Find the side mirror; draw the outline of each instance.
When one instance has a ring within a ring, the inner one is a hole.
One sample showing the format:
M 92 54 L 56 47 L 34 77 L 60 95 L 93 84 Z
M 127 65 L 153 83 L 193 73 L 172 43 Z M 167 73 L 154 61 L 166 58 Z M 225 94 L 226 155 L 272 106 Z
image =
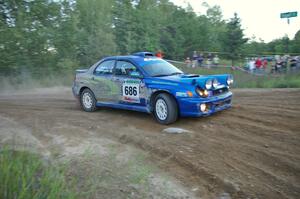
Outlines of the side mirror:
M 141 73 L 137 71 L 134 71 L 130 72 L 129 76 L 133 78 L 142 78 L 143 77 Z

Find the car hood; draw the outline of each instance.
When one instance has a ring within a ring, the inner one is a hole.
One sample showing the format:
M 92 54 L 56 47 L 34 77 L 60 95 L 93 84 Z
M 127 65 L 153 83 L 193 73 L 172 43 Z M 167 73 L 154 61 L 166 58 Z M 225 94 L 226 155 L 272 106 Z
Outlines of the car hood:
M 230 74 L 214 75 L 207 75 L 189 74 L 182 74 L 180 75 L 174 75 L 170 76 L 158 77 L 158 79 L 162 80 L 175 82 L 178 83 L 185 83 L 193 85 L 197 85 L 204 86 L 207 80 L 212 79 L 217 79 L 220 84 L 227 85 L 227 79 L 229 75 Z

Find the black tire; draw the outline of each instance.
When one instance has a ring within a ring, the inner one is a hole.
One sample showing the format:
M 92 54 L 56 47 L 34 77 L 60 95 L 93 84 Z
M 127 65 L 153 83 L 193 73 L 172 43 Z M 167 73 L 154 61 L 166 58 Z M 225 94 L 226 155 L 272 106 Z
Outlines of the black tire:
M 96 105 L 96 101 L 95 97 L 93 93 L 90 89 L 87 88 L 83 90 L 80 96 L 80 103 L 83 110 L 87 112 L 93 112 L 97 109 Z M 90 104 L 89 102 L 87 106 L 87 101 L 85 104 L 84 100 L 88 100 L 83 98 L 88 98 L 89 96 Z
M 158 122 L 165 125 L 173 123 L 177 120 L 178 116 L 178 109 L 177 104 L 174 98 L 170 95 L 165 93 L 161 93 L 156 96 L 153 105 L 153 113 L 155 117 Z M 163 104 L 162 106 L 166 105 L 166 116 L 165 118 L 160 116 L 158 112 L 159 112 L 158 107 L 160 107 L 157 103 Z

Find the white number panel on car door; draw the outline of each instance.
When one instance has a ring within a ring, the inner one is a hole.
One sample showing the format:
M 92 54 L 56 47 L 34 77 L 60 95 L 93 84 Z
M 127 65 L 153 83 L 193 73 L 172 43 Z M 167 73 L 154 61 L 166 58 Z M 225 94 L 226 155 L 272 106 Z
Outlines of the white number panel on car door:
M 132 79 L 125 79 L 122 85 L 122 100 L 127 102 L 136 103 L 140 103 L 140 86 L 141 82 L 140 80 Z

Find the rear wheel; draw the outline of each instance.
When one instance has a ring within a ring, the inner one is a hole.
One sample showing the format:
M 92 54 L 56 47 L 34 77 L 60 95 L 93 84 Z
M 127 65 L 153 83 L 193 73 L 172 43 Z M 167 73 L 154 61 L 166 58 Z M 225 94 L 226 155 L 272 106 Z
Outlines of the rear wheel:
M 170 124 L 176 121 L 178 117 L 178 110 L 176 102 L 174 98 L 168 94 L 164 93 L 161 93 L 156 96 L 154 103 L 154 115 L 157 121 L 162 124 Z
M 97 109 L 96 106 L 96 100 L 92 91 L 91 90 L 86 88 L 87 89 L 84 89 L 80 96 L 80 102 L 82 107 L 84 111 L 91 112 L 95 111 Z

